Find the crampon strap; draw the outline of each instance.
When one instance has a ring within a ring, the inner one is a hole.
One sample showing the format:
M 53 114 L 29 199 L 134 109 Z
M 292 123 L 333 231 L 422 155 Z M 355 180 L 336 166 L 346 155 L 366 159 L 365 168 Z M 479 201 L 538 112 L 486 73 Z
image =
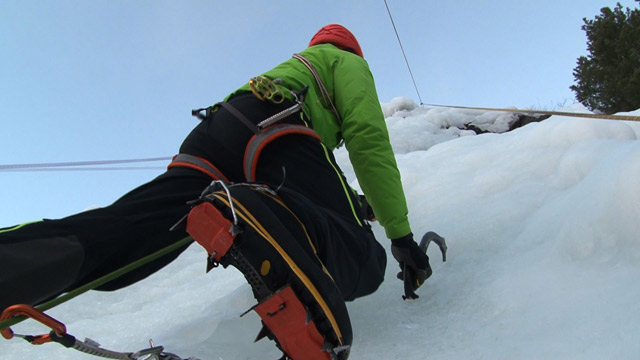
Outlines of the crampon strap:
M 331 360 L 331 356 L 329 352 L 323 348 L 324 342 L 323 337 L 317 329 L 314 322 L 308 318 L 307 311 L 303 305 L 295 295 L 292 289 L 289 286 L 276 293 L 271 297 L 256 306 L 254 309 L 259 316 L 276 338 L 282 349 L 291 359 L 298 360 Z

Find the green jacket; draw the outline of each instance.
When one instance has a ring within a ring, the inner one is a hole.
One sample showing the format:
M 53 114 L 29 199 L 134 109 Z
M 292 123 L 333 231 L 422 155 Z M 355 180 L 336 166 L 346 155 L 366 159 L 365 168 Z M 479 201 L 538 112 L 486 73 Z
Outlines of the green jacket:
M 342 119 L 342 125 L 331 111 L 329 106 L 325 104 L 320 91 L 312 74 L 299 60 L 292 58 L 261 75 L 274 79 L 280 78 L 284 87 L 297 90 L 310 86 L 304 102 L 304 112 L 311 119 L 314 130 L 320 135 L 325 146 L 331 150 L 337 149 L 343 139 L 358 181 L 378 220 L 385 229 L 387 237 L 391 239 L 402 237 L 411 232 L 407 215 L 408 211 L 399 173 L 390 142 L 387 128 L 377 95 L 374 80 L 367 63 L 363 58 L 349 52 L 341 50 L 330 44 L 322 44 L 310 47 L 300 53 L 312 63 L 325 85 Z M 247 83 L 231 95 L 251 90 Z

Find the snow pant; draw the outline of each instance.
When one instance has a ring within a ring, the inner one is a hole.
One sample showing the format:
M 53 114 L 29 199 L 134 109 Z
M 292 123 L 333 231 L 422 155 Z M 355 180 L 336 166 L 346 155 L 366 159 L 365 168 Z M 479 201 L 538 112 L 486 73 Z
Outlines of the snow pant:
M 212 180 L 203 173 L 190 168 L 174 167 L 151 181 L 133 190 L 109 206 L 88 211 L 57 220 L 47 220 L 0 230 L 0 310 L 17 303 L 36 305 L 105 275 L 188 236 L 184 230 L 168 231 L 174 224 L 191 210 L 187 202 L 198 198 Z M 351 300 L 374 292 L 385 277 L 386 257 L 384 248 L 377 242 L 366 222 L 356 194 L 349 188 L 330 151 L 314 138 L 303 135 L 288 135 L 271 142 L 262 152 L 256 168 L 256 182 L 278 188 L 291 190 L 285 200 L 310 231 L 310 235 L 318 247 L 318 256 L 332 275 L 345 300 Z M 182 144 L 180 152 L 202 157 L 212 163 L 232 182 L 244 182 L 242 161 L 245 148 L 253 133 L 232 114 L 221 107 L 198 124 Z M 259 101 L 251 93 L 232 98 L 229 102 L 252 122 L 257 123 L 291 105 L 286 102 L 280 105 Z M 184 250 L 185 246 L 102 286 L 97 290 L 115 290 L 141 280 L 168 264 Z M 294 114 L 284 121 L 298 124 L 302 123 L 301 114 Z

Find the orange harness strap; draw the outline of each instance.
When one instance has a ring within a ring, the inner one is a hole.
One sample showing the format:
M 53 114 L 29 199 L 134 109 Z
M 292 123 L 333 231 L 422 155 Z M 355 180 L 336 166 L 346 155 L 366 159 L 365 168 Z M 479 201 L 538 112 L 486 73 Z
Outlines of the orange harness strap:
M 215 180 L 222 180 L 228 182 L 229 180 L 224 176 L 220 170 L 215 167 L 215 166 L 205 159 L 200 157 L 188 154 L 181 153 L 174 156 L 172 162 L 168 165 L 168 169 L 179 166 L 191 168 L 199 171 L 207 175 Z
M 281 125 L 273 125 L 254 135 L 247 144 L 244 157 L 244 174 L 247 181 L 251 182 L 255 182 L 255 176 L 258 160 L 261 153 L 265 146 L 284 135 L 297 134 L 310 136 L 321 142 L 320 136 L 311 128 L 302 125 L 288 124 L 283 124 Z

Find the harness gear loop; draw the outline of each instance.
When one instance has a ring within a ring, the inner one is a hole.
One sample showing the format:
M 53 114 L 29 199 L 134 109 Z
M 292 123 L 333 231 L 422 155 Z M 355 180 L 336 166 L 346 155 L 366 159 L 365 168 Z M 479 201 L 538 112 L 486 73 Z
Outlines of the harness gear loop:
M 64 324 L 29 305 L 23 304 L 18 304 L 9 307 L 4 310 L 0 316 L 0 321 L 7 320 L 16 316 L 22 315 L 35 320 L 47 326 L 52 329 L 52 333 L 61 336 L 66 335 L 66 328 Z M 31 336 L 16 335 L 23 338 L 32 344 L 37 345 L 43 344 L 52 341 L 51 334 L 47 334 Z M 14 337 L 14 333 L 9 326 L 0 330 L 0 332 L 5 339 L 11 339 Z
M 284 93 L 280 84 L 282 83 L 282 79 L 278 78 L 273 80 L 265 76 L 257 76 L 249 79 L 249 85 L 252 92 L 257 98 L 263 101 L 268 100 L 276 104 L 279 104 L 283 102 L 285 98 Z
M 210 107 L 206 108 L 193 109 L 191 112 L 192 116 L 196 117 L 200 120 L 204 120 L 210 113 Z M 201 112 L 205 111 L 205 113 L 204 114 Z

